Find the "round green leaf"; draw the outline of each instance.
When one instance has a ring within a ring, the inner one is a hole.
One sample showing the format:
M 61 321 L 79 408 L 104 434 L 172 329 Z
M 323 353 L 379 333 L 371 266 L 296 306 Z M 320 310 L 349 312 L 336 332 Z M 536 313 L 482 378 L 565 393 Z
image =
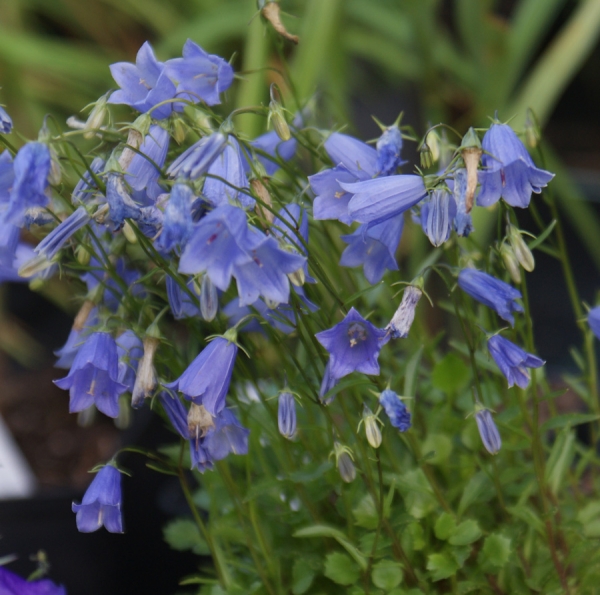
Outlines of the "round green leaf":
M 402 567 L 398 563 L 391 560 L 382 560 L 374 565 L 371 577 L 374 585 L 379 588 L 388 591 L 396 587 L 401 583 L 403 576 Z
M 336 552 L 328 555 L 325 561 L 325 576 L 334 582 L 341 585 L 352 585 L 358 581 L 360 575 L 359 566 L 350 557 L 345 554 Z

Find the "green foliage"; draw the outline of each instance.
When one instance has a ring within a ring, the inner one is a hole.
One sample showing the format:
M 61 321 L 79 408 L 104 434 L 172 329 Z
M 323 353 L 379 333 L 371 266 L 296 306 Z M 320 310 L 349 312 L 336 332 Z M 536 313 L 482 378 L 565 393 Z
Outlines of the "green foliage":
M 359 566 L 350 557 L 343 553 L 333 552 L 326 557 L 325 562 L 324 575 L 331 580 L 338 584 L 346 586 L 351 585 L 358 581 L 360 574 Z

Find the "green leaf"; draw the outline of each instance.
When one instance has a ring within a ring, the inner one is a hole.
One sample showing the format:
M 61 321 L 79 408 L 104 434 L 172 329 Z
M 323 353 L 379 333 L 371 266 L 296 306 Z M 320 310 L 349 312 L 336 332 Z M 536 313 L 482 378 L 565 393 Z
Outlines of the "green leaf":
M 460 568 L 457 562 L 448 553 L 436 553 L 428 556 L 427 567 L 431 574 L 431 578 L 434 582 L 448 578 L 456 574 L 457 570 Z
M 315 577 L 315 571 L 309 563 L 301 557 L 295 560 L 292 570 L 292 593 L 295 595 L 301 595 L 309 589 Z
M 372 498 L 369 494 L 366 494 L 352 511 L 357 525 L 369 529 L 376 529 L 379 521 L 379 516 L 374 502 Z
M 474 502 L 485 502 L 492 498 L 495 492 L 491 480 L 482 472 L 478 472 L 470 479 L 464 491 L 460 501 L 457 513 L 460 517 Z
M 431 464 L 436 465 L 443 464 L 448 459 L 452 452 L 453 448 L 453 443 L 449 436 L 443 434 L 431 433 L 433 434 L 428 434 L 422 446 L 422 451 L 426 453 L 431 453 L 427 460 Z
M 455 530 L 457 525 L 456 520 L 454 516 L 448 513 L 444 512 L 440 516 L 437 520 L 434 527 L 434 532 L 437 538 L 441 540 L 447 540 L 453 534 Z
M 566 427 L 560 433 L 554 443 L 546 467 L 546 477 L 548 485 L 554 494 L 558 493 L 562 485 L 565 476 L 573 461 L 575 454 L 575 436 L 570 427 Z
M 411 396 L 415 394 L 416 380 L 420 362 L 424 347 L 422 345 L 410 359 L 406 365 L 404 387 L 404 396 Z
M 403 574 L 402 567 L 398 563 L 391 560 L 382 560 L 374 565 L 371 577 L 374 585 L 379 588 L 388 591 L 396 587 L 402 582 Z
M 347 555 L 339 552 L 335 552 L 328 555 L 325 561 L 325 568 L 324 573 L 326 577 L 338 584 L 347 586 L 356 583 L 360 576 L 360 572 L 355 562 Z
M 436 508 L 437 504 L 430 487 L 424 474 L 421 469 L 415 469 L 395 477 L 404 501 L 407 512 L 413 517 L 418 519 L 423 517 Z
M 533 528 L 541 535 L 545 535 L 544 525 L 542 521 L 533 509 L 525 505 L 519 505 L 512 507 L 507 507 L 507 511 L 512 515 L 521 520 Z
M 456 527 L 456 529 L 449 539 L 449 544 L 460 546 L 470 544 L 477 540 L 481 537 L 482 533 L 477 522 L 471 519 L 463 522 Z
M 541 234 L 534 240 L 528 244 L 529 249 L 532 250 L 541 245 L 550 234 L 554 228 L 557 222 L 556 220 L 553 220 L 545 230 L 542 234 Z
M 545 432 L 552 429 L 562 428 L 566 426 L 573 426 L 592 422 L 600 419 L 600 415 L 594 414 L 570 413 L 572 414 L 565 414 L 554 417 L 545 422 L 541 427 L 541 432 Z
M 180 551 L 192 550 L 195 554 L 205 555 L 211 553 L 196 524 L 190 519 L 176 519 L 163 528 L 163 535 L 165 540 L 173 550 Z
M 330 537 L 336 540 L 355 560 L 363 571 L 367 569 L 367 563 L 366 559 L 363 555 L 347 538 L 340 530 L 324 525 L 313 525 L 299 530 L 294 533 L 293 536 L 298 538 L 307 537 Z
M 466 560 L 471 554 L 473 548 L 468 546 L 458 546 L 451 548 L 450 552 L 453 558 L 454 558 L 461 568 L 464 564 Z
M 320 478 L 333 467 L 333 463 L 330 461 L 326 461 L 319 464 L 315 462 L 304 466 L 303 469 L 292 473 L 288 476 L 290 480 L 296 483 L 307 483 Z
M 483 547 L 478 557 L 478 562 L 485 572 L 500 571 L 508 561 L 512 550 L 510 539 L 500 534 L 495 533 L 486 537 Z
M 454 394 L 466 385 L 471 375 L 470 369 L 459 356 L 452 352 L 450 352 L 434 366 L 431 379 L 433 386 L 437 389 L 450 394 Z

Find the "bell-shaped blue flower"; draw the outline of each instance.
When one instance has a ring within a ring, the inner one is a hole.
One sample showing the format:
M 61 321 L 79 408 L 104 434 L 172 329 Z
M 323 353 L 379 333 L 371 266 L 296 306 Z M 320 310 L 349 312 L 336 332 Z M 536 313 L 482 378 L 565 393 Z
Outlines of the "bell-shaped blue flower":
M 178 379 L 164 386 L 180 392 L 188 399 L 199 405 L 203 405 L 210 415 L 215 416 L 224 408 L 226 395 L 228 391 L 238 348 L 236 344 L 223 337 L 219 336 L 212 340 L 201 352 Z
M 272 130 L 258 137 L 249 144 L 256 150 L 256 158 L 262 165 L 265 171 L 268 176 L 273 176 L 280 166 L 276 158 L 287 162 L 294 157 L 297 147 L 297 140 L 293 137 L 286 141 L 281 140 L 276 131 Z M 301 114 L 297 114 L 294 119 L 291 128 L 294 132 L 303 125 L 303 119 Z M 250 161 L 244 160 L 244 166 L 246 173 L 251 170 Z
M 499 335 L 494 335 L 488 341 L 488 348 L 490 353 L 503 374 L 507 379 L 509 388 L 515 384 L 524 390 L 528 386 L 530 379 L 530 375 L 527 368 L 540 368 L 545 362 L 537 356 L 528 353 L 510 341 Z
M 15 176 L 13 159 L 12 156 L 8 150 L 4 150 L 0 155 L 0 203 L 3 212 L 10 199 L 11 191 L 14 184 L 14 180 Z
M 193 230 L 192 209 L 192 204 L 194 200 L 194 193 L 187 185 L 181 184 L 175 184 L 172 189 L 164 211 L 162 230 L 155 243 L 156 247 L 163 252 L 169 252 L 176 249 L 184 247 L 191 236 Z
M 227 145 L 228 136 L 219 131 L 202 138 L 180 155 L 170 166 L 167 171 L 168 175 L 173 178 L 182 178 L 194 180 L 207 173 L 208 170 L 212 164 L 225 149 Z
M 77 231 L 85 226 L 91 219 L 84 206 L 80 206 L 68 217 L 53 230 L 38 244 L 34 250 L 38 255 L 50 260 L 55 256 L 64 245 Z
M 182 58 L 169 59 L 165 64 L 165 71 L 167 76 L 177 84 L 177 97 L 196 103 L 200 101 L 212 106 L 220 103 L 220 94 L 227 90 L 232 84 L 234 75 L 231 65 L 219 56 L 206 53 L 199 45 L 188 38 L 183 47 Z
M 109 464 L 101 468 L 96 475 L 84 495 L 81 504 L 72 503 L 72 509 L 76 514 L 76 520 L 78 531 L 86 533 L 97 531 L 103 524 L 110 533 L 123 533 L 121 479 L 121 473 L 113 465 Z
M 48 178 L 51 167 L 51 157 L 49 148 L 46 144 L 38 142 L 31 142 L 21 148 L 14 159 L 14 181 L 10 195 L 10 199 L 5 217 L 5 221 L 21 226 L 23 222 L 23 218 L 26 210 L 33 207 L 45 207 L 49 202 L 50 198 L 46 191 L 49 183 Z
M 529 205 L 532 192 L 540 193 L 542 188 L 548 184 L 555 175 L 550 172 L 537 168 L 523 144 L 508 124 L 493 124 L 483 138 L 482 145 L 483 151 L 482 162 L 483 169 L 479 172 L 480 192 L 477 198 L 477 204 L 481 206 L 490 206 L 502 198 L 511 206 L 525 208 Z
M 353 234 L 340 236 L 343 241 L 349 244 L 342 254 L 340 262 L 341 266 L 352 267 L 363 266 L 363 271 L 366 278 L 371 284 L 377 284 L 381 279 L 386 269 L 391 270 L 398 270 L 395 254 L 399 244 L 403 229 L 404 221 L 404 214 L 402 213 L 394 217 L 370 227 L 366 225 L 360 225 Z
M 196 297 L 192 298 L 186 291 L 185 292 L 171 276 L 166 276 L 166 282 L 167 294 L 168 300 L 173 316 L 177 321 L 186 318 L 200 317 L 199 299 L 198 290 L 196 285 L 194 279 L 190 279 L 187 283 L 188 290 Z
M 205 437 L 203 446 L 208 452 L 212 460 L 222 460 L 231 453 L 238 455 L 248 454 L 248 440 L 249 430 L 243 427 L 230 409 L 225 408 L 214 418 L 214 428 L 209 429 Z
M 437 247 L 446 242 L 449 238 L 453 227 L 457 209 L 453 196 L 445 188 L 433 190 L 429 200 L 421 205 L 421 224 L 425 233 L 433 245 Z
M 174 110 L 181 111 L 185 104 L 168 102 L 176 96 L 176 88 L 165 72 L 164 63 L 157 61 L 150 43 L 145 42 L 141 47 L 136 56 L 136 65 L 124 62 L 115 63 L 110 66 L 111 75 L 121 88 L 110 95 L 108 103 L 128 105 L 142 113 L 149 113 L 154 119 L 162 119 L 168 117 Z M 157 107 L 158 103 L 167 102 Z
M 411 426 L 411 415 L 408 411 L 404 403 L 393 390 L 386 389 L 379 395 L 380 403 L 390 420 L 391 425 L 396 428 L 401 432 L 406 432 Z
M 125 330 L 116 340 L 118 360 L 118 375 L 117 380 L 127 387 L 127 392 L 132 392 L 135 384 L 138 366 L 140 360 L 144 351 L 141 339 L 131 330 Z
M 183 404 L 178 397 L 173 395 L 166 391 L 163 391 L 158 394 L 158 398 L 168 418 L 176 432 L 184 439 L 189 440 L 190 436 L 188 428 L 188 412 Z
M 471 268 L 466 268 L 461 270 L 458 276 L 458 284 L 460 288 L 481 303 L 495 310 L 500 317 L 514 326 L 514 319 L 513 312 L 523 312 L 523 307 L 515 301 L 522 297 L 521 293 L 510 285 L 484 272 Z
M 166 158 L 170 137 L 168 131 L 159 125 L 152 125 L 139 148 L 139 152 L 136 152 L 130 162 L 125 173 L 125 181 L 135 190 L 141 190 L 149 188 L 154 188 L 159 177 Z M 151 196 L 151 198 L 156 198 L 156 196 Z
M 127 218 L 137 220 L 140 216 L 140 207 L 135 203 L 125 187 L 123 176 L 119 174 L 111 173 L 108 177 L 106 184 L 106 196 L 109 207 L 109 217 L 111 224 L 111 230 L 116 231 L 122 228 Z
M 588 315 L 587 321 L 592 331 L 596 338 L 600 339 L 600 306 L 595 306 L 597 307 L 591 309 Z
M 342 165 L 359 179 L 368 179 L 377 175 L 378 169 L 378 156 L 377 151 L 370 146 L 363 142 L 350 136 L 339 133 L 332 133 L 324 143 L 324 147 L 334 166 Z
M 72 193 L 71 200 L 74 205 L 78 205 L 80 203 L 88 203 L 99 191 L 96 184 L 88 170 L 86 170 L 82 177 L 78 181 Z M 89 167 L 96 175 L 104 169 L 105 160 L 100 157 L 95 157 Z
M 94 327 L 98 322 L 98 311 L 91 301 L 86 301 L 83 305 L 75 319 L 74 323 L 64 346 L 53 353 L 59 358 L 55 364 L 55 367 L 70 370 L 76 354 L 85 341 L 85 337 L 90 333 L 90 329 Z
M 493 455 L 497 454 L 501 448 L 502 443 L 501 438 L 490 411 L 479 406 L 475 414 L 475 418 L 481 439 L 487 451 Z
M 31 581 L 25 579 L 10 571 L 4 566 L 0 566 L 0 593 L 3 595 L 67 595 L 66 589 L 62 586 L 57 585 L 49 579 L 43 579 Z
M 13 124 L 12 120 L 6 111 L 0 105 L 0 133 L 5 134 L 10 134 Z
M 467 173 L 466 169 L 460 168 L 454 172 L 453 189 L 454 200 L 456 204 L 456 214 L 454 220 L 454 228 L 457 234 L 462 237 L 468 236 L 473 230 L 472 215 L 466 212 Z
M 280 434 L 286 438 L 291 439 L 293 438 L 296 432 L 296 426 L 297 422 L 296 413 L 296 404 L 294 396 L 290 393 L 285 391 L 280 393 L 278 399 L 278 426 Z
M 427 194 L 423 179 L 417 175 L 394 175 L 350 184 L 341 183 L 342 188 L 354 195 L 348 205 L 348 211 L 353 220 L 367 224 L 374 225 L 400 214 L 420 202 Z
M 316 334 L 316 338 L 330 354 L 329 367 L 329 375 L 331 379 L 337 380 L 355 371 L 361 372 L 365 374 L 378 375 L 379 371 L 378 357 L 386 332 L 376 327 L 361 316 L 355 309 L 351 308 L 344 320 L 330 329 Z
M 64 378 L 53 381 L 59 388 L 70 391 L 70 412 L 79 412 L 95 404 L 98 410 L 110 417 L 117 418 L 119 411 L 118 399 L 120 395 L 127 390 L 127 386 L 118 381 L 118 359 L 116 343 L 109 333 L 103 332 L 96 332 L 91 334 L 77 352 L 68 375 Z
M 423 293 L 421 289 L 416 286 L 410 285 L 405 288 L 401 303 L 392 318 L 392 319 L 385 329 L 393 339 L 402 338 L 406 338 L 414 320 L 415 312 L 416 307 Z
M 401 133 L 397 125 L 393 125 L 385 129 L 383 133 L 376 143 L 377 155 L 377 171 L 379 176 L 387 176 L 395 173 L 397 168 L 407 162 L 401 159 L 401 151 L 403 143 Z

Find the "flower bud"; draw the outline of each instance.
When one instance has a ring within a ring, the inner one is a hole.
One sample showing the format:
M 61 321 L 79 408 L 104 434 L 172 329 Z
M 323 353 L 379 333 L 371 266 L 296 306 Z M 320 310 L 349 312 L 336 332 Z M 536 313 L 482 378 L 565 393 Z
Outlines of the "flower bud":
M 349 447 L 344 446 L 337 442 L 334 442 L 334 454 L 336 458 L 336 464 L 342 480 L 347 483 L 351 483 L 356 477 L 356 470 L 353 461 L 352 453 Z
M 382 436 L 379 424 L 380 423 L 376 415 L 371 411 L 369 407 L 365 405 L 363 411 L 363 415 L 362 422 L 364 423 L 367 440 L 371 447 L 378 448 L 381 444 L 382 440 Z
M 118 160 L 118 164 L 122 171 L 127 171 L 136 153 L 130 147 L 137 149 L 140 147 L 143 141 L 144 137 L 138 129 L 131 127 L 128 133 L 128 137 L 126 143 L 128 146 L 124 148 Z M 107 163 L 107 170 L 110 166 Z
M 463 138 L 460 149 L 467 173 L 467 186 L 465 198 L 466 209 L 466 213 L 469 214 L 473 206 L 474 197 L 478 181 L 478 176 L 477 172 L 480 159 L 483 153 L 480 141 L 472 126 Z
M 107 104 L 107 95 L 104 95 L 97 100 L 86 121 L 83 128 L 84 132 L 83 137 L 86 139 L 92 139 L 101 127 L 108 113 Z
M 218 295 L 216 286 L 213 284 L 208 275 L 204 275 L 202 278 L 200 294 L 200 306 L 201 314 L 204 320 L 210 322 L 215 318 L 218 310 Z
M 420 163 L 422 168 L 428 169 L 432 167 L 434 163 L 434 159 L 433 154 L 429 145 L 423 142 L 418 149 L 419 153 Z
M 288 439 L 292 439 L 296 432 L 296 426 L 297 422 L 296 415 L 295 400 L 292 394 L 288 392 L 283 392 L 279 394 L 278 405 L 278 427 L 281 435 Z
M 516 258 L 521 266 L 528 272 L 532 272 L 535 267 L 535 261 L 531 251 L 524 240 L 520 231 L 516 227 L 511 224 L 507 225 L 507 237 L 514 252 Z
M 280 18 L 280 7 L 277 1 L 271 0 L 264 3 L 260 10 L 262 17 L 269 21 L 278 34 L 296 44 L 298 44 L 299 40 L 298 36 L 290 34 L 285 27 Z
M 288 141 L 291 137 L 291 132 L 285 117 L 284 110 L 281 104 L 274 99 L 271 99 L 269 106 L 269 119 L 272 123 L 275 131 L 278 136 L 282 141 Z
M 51 163 L 50 170 L 48 176 L 48 180 L 49 184 L 53 185 L 57 185 L 60 183 L 62 176 L 62 172 L 57 152 L 56 151 L 53 146 L 49 146 L 49 150 L 51 159 Z
M 250 188 L 255 195 L 260 201 L 257 205 L 257 211 L 270 226 L 274 219 L 274 214 L 272 211 L 272 200 L 269 192 L 264 183 L 265 179 L 263 178 L 250 179 Z
M 288 274 L 288 277 L 291 283 L 296 286 L 299 287 L 303 286 L 305 282 L 305 278 L 304 265 L 303 265 L 292 273 Z
M 521 283 L 521 274 L 520 270 L 519 263 L 511 246 L 503 243 L 500 248 L 500 254 L 507 270 L 513 282 L 519 284 Z
M 481 439 L 486 449 L 490 454 L 494 455 L 498 453 L 502 445 L 502 441 L 490 411 L 479 405 L 475 413 L 475 417 Z
M 91 255 L 89 251 L 88 251 L 86 247 L 80 244 L 77 247 L 75 251 L 75 255 L 78 263 L 83 266 L 87 266 L 91 259 Z
M 129 221 L 125 221 L 122 228 L 122 231 L 125 237 L 130 244 L 136 244 L 138 240 L 136 235 Z
M 406 338 L 414 320 L 415 312 L 416 307 L 423 293 L 421 288 L 416 285 L 409 285 L 405 289 L 401 303 L 390 322 L 385 329 L 392 338 Z
M 525 138 L 527 143 L 530 148 L 535 148 L 539 142 L 541 138 L 541 134 L 538 122 L 531 108 L 527 108 L 525 122 L 524 126 L 525 130 Z
M 151 336 L 146 336 L 143 341 L 143 355 L 140 361 L 132 394 L 132 407 L 137 408 L 143 404 L 144 399 L 150 397 L 158 383 L 153 361 L 157 349 L 160 343 L 158 338 Z
M 171 130 L 171 134 L 175 141 L 180 144 L 184 141 L 187 134 L 188 127 L 184 120 L 178 115 L 173 115 L 171 122 L 172 127 Z

